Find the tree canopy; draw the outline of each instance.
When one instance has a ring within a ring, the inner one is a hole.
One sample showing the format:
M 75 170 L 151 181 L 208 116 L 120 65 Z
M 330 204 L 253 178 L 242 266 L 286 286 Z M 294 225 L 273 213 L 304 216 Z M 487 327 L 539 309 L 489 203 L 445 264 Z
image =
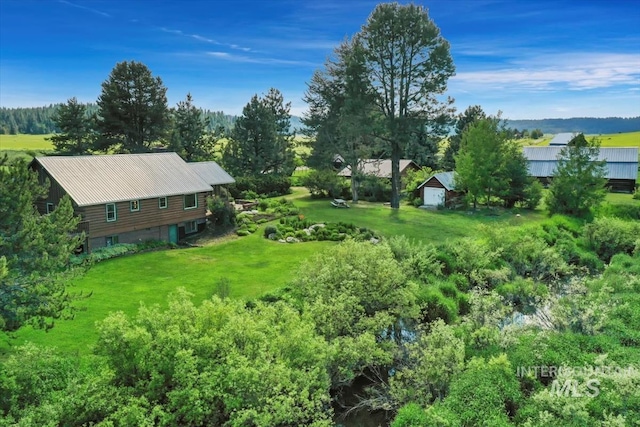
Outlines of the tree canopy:
M 177 152 L 184 160 L 188 162 L 210 160 L 213 156 L 214 141 L 213 136 L 209 131 L 210 125 L 210 119 L 203 114 L 202 110 L 196 107 L 193 103 L 192 95 L 188 93 L 184 101 L 180 101 L 172 112 L 173 118 L 173 124 L 169 139 L 169 146 L 171 150 Z
M 370 84 L 375 94 L 375 100 L 380 112 L 384 117 L 384 133 L 382 137 L 392 161 L 392 185 L 391 206 L 399 209 L 400 179 L 399 162 L 409 142 L 411 133 L 415 131 L 419 124 L 426 123 L 449 113 L 452 100 L 441 101 L 437 97 L 445 92 L 448 79 L 456 73 L 449 49 L 449 44 L 442 36 L 439 29 L 429 16 L 425 8 L 413 4 L 383 3 L 376 7 L 361 30 L 356 36 L 363 47 Z
M 89 116 L 86 104 L 79 103 L 77 99 L 74 97 L 68 100 L 66 104 L 61 104 L 56 110 L 53 120 L 61 132 L 53 135 L 49 138 L 53 143 L 55 151 L 61 154 L 70 155 L 79 155 L 88 154 L 93 147 L 95 140 L 95 117 Z
M 234 176 L 251 176 L 255 177 L 267 173 L 289 175 L 294 171 L 293 134 L 290 129 L 290 103 L 285 103 L 282 95 L 277 89 L 271 88 L 265 97 L 253 96 L 249 102 L 243 109 L 243 114 L 237 121 L 223 149 L 222 161 L 226 169 Z
M 40 216 L 35 206 L 36 201 L 44 197 L 48 187 L 39 184 L 36 173 L 30 170 L 25 162 L 20 160 L 10 165 L 6 156 L 0 159 L 0 330 L 13 331 L 28 323 L 40 327 L 50 326 L 46 318 L 57 318 L 68 308 L 69 298 L 65 291 L 64 273 L 68 270 L 68 261 L 73 252 L 82 242 L 85 237 L 74 233 L 80 219 L 74 216 L 72 204 L 68 197 L 64 197 L 52 213 Z
M 605 184 L 606 162 L 597 160 L 601 143 L 595 137 L 588 141 L 583 134 L 577 134 L 560 152 L 556 169 L 545 201 L 550 212 L 581 216 L 587 214 L 591 208 L 597 207 L 604 199 L 606 194 Z
M 102 91 L 97 102 L 99 109 L 97 127 L 101 135 L 99 139 L 97 148 L 103 150 L 113 149 L 126 153 L 138 153 L 150 151 L 152 144 L 163 139 L 166 135 L 170 121 L 166 95 L 166 89 L 160 77 L 154 77 L 149 69 L 145 64 L 134 61 L 124 61 L 117 64 L 111 72 L 107 80 L 102 83 Z

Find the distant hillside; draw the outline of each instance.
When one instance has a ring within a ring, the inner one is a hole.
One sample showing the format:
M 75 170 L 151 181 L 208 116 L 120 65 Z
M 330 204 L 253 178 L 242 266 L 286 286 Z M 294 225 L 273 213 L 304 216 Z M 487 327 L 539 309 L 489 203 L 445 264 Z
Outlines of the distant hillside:
M 631 132 L 640 131 L 640 115 L 639 117 L 627 118 L 614 117 L 606 118 L 581 118 L 559 119 L 525 120 L 507 120 L 507 126 L 513 129 L 524 130 L 541 129 L 544 133 L 553 134 L 564 132 L 581 132 L 587 134 L 605 134 Z

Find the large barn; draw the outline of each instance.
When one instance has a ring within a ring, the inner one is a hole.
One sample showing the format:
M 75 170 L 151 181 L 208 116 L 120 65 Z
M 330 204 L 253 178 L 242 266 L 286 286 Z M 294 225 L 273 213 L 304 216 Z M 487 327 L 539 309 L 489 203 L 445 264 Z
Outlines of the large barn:
M 606 161 L 606 176 L 609 188 L 614 191 L 634 192 L 638 174 L 638 147 L 631 147 L 617 148 L 607 147 L 600 149 L 598 157 L 593 161 Z M 535 177 L 544 184 L 549 184 L 553 176 L 558 163 L 558 158 L 564 146 L 548 146 L 546 147 L 524 147 L 524 154 L 528 161 L 529 172 L 531 176 Z

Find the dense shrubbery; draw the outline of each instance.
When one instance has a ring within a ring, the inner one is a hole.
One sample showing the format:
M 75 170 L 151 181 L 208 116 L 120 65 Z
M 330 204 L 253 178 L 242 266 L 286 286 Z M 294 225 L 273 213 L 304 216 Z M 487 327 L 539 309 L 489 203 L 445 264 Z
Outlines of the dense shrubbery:
M 122 243 L 95 249 L 89 254 L 84 253 L 79 255 L 72 256 L 70 260 L 71 264 L 76 266 L 83 265 L 88 265 L 127 254 L 132 254 L 151 249 L 176 246 L 164 241 L 154 240 L 149 240 L 137 244 L 129 243 Z
M 348 180 L 343 177 L 339 176 L 333 170 L 312 170 L 301 178 L 301 184 L 309 190 L 312 198 L 321 198 L 325 197 L 340 198 L 344 198 L 346 199 L 350 197 L 350 185 Z
M 233 198 L 246 199 L 253 199 L 260 196 L 267 197 L 274 197 L 289 194 L 291 185 L 290 177 L 281 175 L 265 174 L 257 177 L 236 177 L 236 182 L 228 186 L 228 190 Z
M 607 262 L 617 253 L 623 253 L 632 254 L 640 234 L 640 223 L 627 221 L 615 218 L 598 218 L 585 227 L 585 237 L 591 247 L 603 261 Z
M 391 195 L 391 184 L 388 180 L 369 175 L 364 177 L 360 183 L 359 192 L 359 196 L 360 198 L 370 202 L 389 202 Z
M 336 223 L 316 223 L 301 216 L 296 217 L 286 217 L 280 218 L 279 223 L 275 225 L 270 225 L 265 228 L 264 236 L 274 240 L 287 239 L 291 242 L 300 241 L 320 241 L 324 240 L 341 241 L 351 238 L 357 241 L 368 241 L 374 238 L 378 240 L 381 239 L 376 233 L 366 228 L 359 228 L 352 224 L 340 222 Z

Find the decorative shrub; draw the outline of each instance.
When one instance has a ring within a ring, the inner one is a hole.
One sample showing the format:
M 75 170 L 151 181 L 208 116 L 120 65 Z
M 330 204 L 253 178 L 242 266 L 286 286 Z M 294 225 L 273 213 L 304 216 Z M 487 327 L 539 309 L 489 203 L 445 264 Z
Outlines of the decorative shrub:
M 236 220 L 236 212 L 234 206 L 225 199 L 215 196 L 207 199 L 208 210 L 212 213 L 212 221 L 214 225 L 223 227 L 233 225 Z
M 310 191 L 312 198 L 333 197 L 331 198 L 343 197 L 345 187 L 349 195 L 349 183 L 345 178 L 338 176 L 333 170 L 313 170 L 301 178 L 301 184 Z

